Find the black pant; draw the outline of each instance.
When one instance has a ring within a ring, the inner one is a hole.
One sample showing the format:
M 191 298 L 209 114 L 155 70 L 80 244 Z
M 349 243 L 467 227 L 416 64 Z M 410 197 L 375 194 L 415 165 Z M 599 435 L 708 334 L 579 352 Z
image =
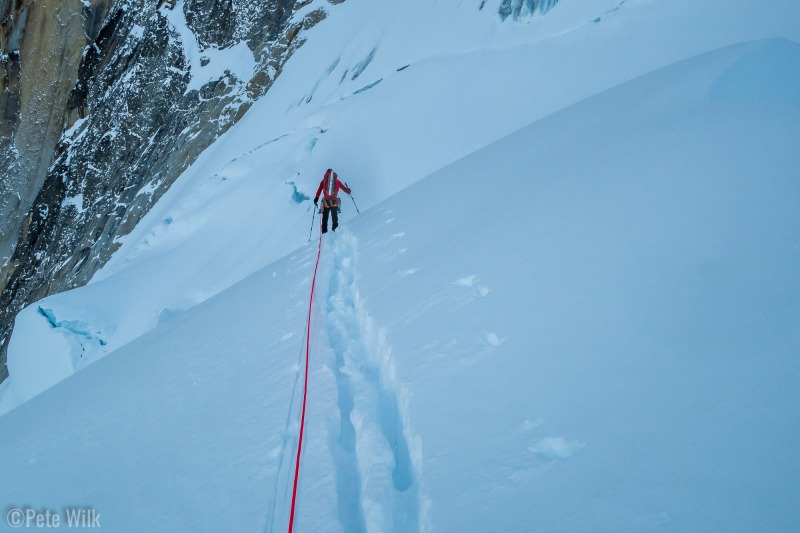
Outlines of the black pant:
M 335 231 L 338 226 L 338 209 L 335 205 L 331 207 L 323 207 L 322 224 L 322 233 L 327 233 L 329 212 L 332 212 L 332 230 Z

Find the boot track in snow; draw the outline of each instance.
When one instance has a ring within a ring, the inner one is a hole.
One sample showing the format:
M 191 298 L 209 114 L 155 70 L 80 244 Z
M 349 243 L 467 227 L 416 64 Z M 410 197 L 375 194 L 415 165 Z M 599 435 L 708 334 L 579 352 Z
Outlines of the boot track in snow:
M 321 255 L 326 256 L 319 266 L 319 303 L 311 318 L 310 367 L 326 366 L 331 372 L 316 375 L 333 375 L 335 397 L 315 400 L 336 403 L 334 420 L 327 424 L 320 418 L 306 418 L 306 433 L 327 432 L 328 449 L 334 469 L 337 518 L 344 532 L 418 532 L 424 529 L 420 485 L 421 445 L 413 436 L 408 422 L 407 393 L 398 383 L 391 351 L 384 331 L 379 329 L 366 311 L 358 290 L 356 272 L 357 238 L 342 230 L 322 236 Z M 296 397 L 302 394 L 303 365 L 301 357 L 291 401 L 273 496 L 267 515 L 267 532 L 282 531 L 281 518 L 289 515 L 287 507 L 291 501 L 294 454 L 297 450 L 300 416 Z M 303 516 L 303 504 L 299 500 L 294 519 Z M 316 388 L 313 378 L 308 384 L 309 389 Z M 300 476 L 314 475 L 301 470 Z
M 357 239 L 346 233 L 332 239 L 333 266 L 329 282 L 325 320 L 328 339 L 335 356 L 329 363 L 337 381 L 339 416 L 339 427 L 331 428 L 331 452 L 335 462 L 339 520 L 345 531 L 396 531 L 411 532 L 420 530 L 420 495 L 418 474 L 422 448 L 413 441 L 407 420 L 405 395 L 398 385 L 390 347 L 386 341 L 385 332 L 376 328 L 359 295 L 356 276 Z

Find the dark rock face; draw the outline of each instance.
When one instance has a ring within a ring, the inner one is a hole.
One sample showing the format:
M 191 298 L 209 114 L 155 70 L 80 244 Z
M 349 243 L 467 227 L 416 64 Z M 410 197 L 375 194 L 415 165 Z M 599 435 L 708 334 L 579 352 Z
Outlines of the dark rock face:
M 96 35 L 111 0 L 95 0 L 85 5 L 78 0 L 0 0 L 0 148 L 0 193 L 0 265 L 6 261 L 17 240 L 21 224 L 43 183 L 57 141 L 63 129 L 62 116 L 66 101 L 75 81 L 87 37 Z
M 4 260 L 0 249 L 0 382 L 7 376 L 6 353 L 15 314 L 24 306 L 48 295 L 85 284 L 117 248 L 116 239 L 128 233 L 194 159 L 248 110 L 253 100 L 265 94 L 289 57 L 303 43 L 302 32 L 324 18 L 325 12 L 319 9 L 297 18 L 292 15 L 307 3 L 290 0 L 190 0 L 181 1 L 107 0 L 50 0 L 4 0 L 0 0 L 0 23 L 3 52 L 0 93 L 0 181 L 4 201 L 0 231 L 15 237 Z M 68 4 L 78 15 L 77 30 L 64 36 L 61 22 L 52 28 L 55 34 L 40 46 L 59 56 L 66 67 L 41 76 L 37 83 L 25 83 L 26 60 L 25 41 L 43 38 L 29 22 L 37 4 L 43 17 L 53 17 L 45 8 L 64 10 Z M 239 79 L 232 73 L 190 89 L 193 71 L 185 52 L 187 47 L 222 50 L 243 41 L 254 54 L 255 70 L 251 79 Z M 33 123 L 50 125 L 50 144 L 44 139 L 29 138 L 23 150 L 21 132 L 34 131 Z M 24 111 L 27 92 L 52 96 L 42 110 Z M 185 43 L 173 23 L 178 16 L 194 34 L 197 43 Z M 27 204 L 15 191 L 32 191 Z M 16 53 L 13 44 L 19 43 L 24 53 Z M 68 91 L 47 90 L 66 85 Z

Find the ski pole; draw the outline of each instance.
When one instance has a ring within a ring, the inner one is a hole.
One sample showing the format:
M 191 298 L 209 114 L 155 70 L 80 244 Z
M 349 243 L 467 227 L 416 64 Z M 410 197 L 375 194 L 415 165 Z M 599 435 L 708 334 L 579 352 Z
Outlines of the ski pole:
M 311 227 L 310 229 L 308 242 L 312 241 L 311 240 L 311 235 L 313 231 L 313 229 L 314 221 L 317 209 L 317 207 L 315 204 L 312 215 L 312 220 Z
M 354 199 L 352 195 L 353 194 L 348 193 L 348 194 L 353 202 L 358 214 L 360 214 L 360 212 Z M 345 181 L 345 185 L 348 189 L 349 187 L 349 186 Z

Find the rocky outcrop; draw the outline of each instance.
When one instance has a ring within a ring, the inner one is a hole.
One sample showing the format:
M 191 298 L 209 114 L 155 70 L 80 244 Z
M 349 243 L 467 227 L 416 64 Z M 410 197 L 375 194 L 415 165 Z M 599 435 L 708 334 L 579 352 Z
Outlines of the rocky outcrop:
M 110 4 L 110 0 L 96 0 L 85 5 L 78 0 L 0 0 L 0 38 L 2 78 L 0 82 L 0 141 L 3 147 L 0 159 L 2 197 L 0 207 L 0 260 L 7 260 L 19 234 L 20 226 L 42 185 L 53 156 L 53 150 L 63 130 L 62 114 L 75 83 L 88 36 L 96 36 L 101 22 Z
M 0 169 L 3 196 L 0 243 L 7 250 L 0 271 L 0 381 L 6 377 L 6 352 L 14 317 L 22 307 L 45 296 L 85 284 L 113 253 L 118 237 L 127 234 L 174 181 L 212 141 L 234 124 L 271 85 L 292 53 L 303 43 L 302 32 L 324 18 L 325 10 L 292 0 L 162 0 L 158 2 L 138 0 L 0 0 L 3 78 L 0 94 L 0 139 L 3 145 Z M 237 46 L 245 46 L 253 55 L 252 68 L 239 72 L 212 69 L 215 59 Z

